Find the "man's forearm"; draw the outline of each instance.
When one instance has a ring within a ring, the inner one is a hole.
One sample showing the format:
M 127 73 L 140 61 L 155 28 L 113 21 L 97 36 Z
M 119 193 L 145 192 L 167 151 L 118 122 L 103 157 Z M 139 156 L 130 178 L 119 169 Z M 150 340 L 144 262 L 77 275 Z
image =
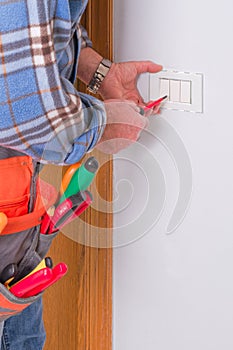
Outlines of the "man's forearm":
M 91 80 L 103 57 L 91 48 L 87 47 L 82 49 L 80 54 L 78 68 L 77 73 L 77 77 L 87 85 L 88 85 Z

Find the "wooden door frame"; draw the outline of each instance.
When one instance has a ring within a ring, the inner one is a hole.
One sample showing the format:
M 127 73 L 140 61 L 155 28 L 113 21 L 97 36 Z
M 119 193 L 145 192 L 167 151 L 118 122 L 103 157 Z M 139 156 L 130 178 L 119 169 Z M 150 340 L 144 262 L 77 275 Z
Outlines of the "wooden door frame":
M 112 248 L 94 248 L 84 244 L 78 244 L 60 233 L 51 247 L 49 254 L 55 262 L 63 261 L 67 263 L 70 272 L 56 285 L 52 286 L 44 295 L 44 319 L 47 336 L 45 350 L 55 349 L 60 350 L 66 349 L 73 350 L 112 350 Z M 112 50 L 113 44 L 112 38 L 113 24 L 113 0 L 90 0 L 82 21 L 93 43 L 93 47 L 104 57 L 112 59 L 113 54 Z M 96 187 L 103 198 L 111 204 L 112 200 L 112 159 L 108 156 L 94 152 L 98 160 L 103 164 L 96 181 Z M 94 226 L 107 228 L 110 238 L 112 233 L 112 214 L 98 212 L 98 204 L 96 202 L 97 210 L 88 210 L 84 217 L 85 222 L 94 222 Z M 52 167 L 46 171 L 47 180 L 54 183 L 57 170 Z M 86 87 L 77 80 L 76 86 L 78 90 L 86 92 Z M 92 234 L 91 225 L 87 225 L 88 233 Z

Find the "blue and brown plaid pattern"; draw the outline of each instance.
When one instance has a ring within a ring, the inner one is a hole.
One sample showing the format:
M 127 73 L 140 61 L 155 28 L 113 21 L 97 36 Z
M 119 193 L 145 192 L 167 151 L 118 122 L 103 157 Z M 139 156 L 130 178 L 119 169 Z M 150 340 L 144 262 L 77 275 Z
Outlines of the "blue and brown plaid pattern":
M 72 163 L 77 161 L 97 143 L 102 134 L 105 122 L 105 111 L 102 103 L 89 95 L 78 93 L 73 85 L 75 77 L 80 49 L 91 44 L 86 32 L 78 23 L 88 1 L 86 0 L 0 0 L 0 145 L 19 150 L 43 162 L 66 163 Z

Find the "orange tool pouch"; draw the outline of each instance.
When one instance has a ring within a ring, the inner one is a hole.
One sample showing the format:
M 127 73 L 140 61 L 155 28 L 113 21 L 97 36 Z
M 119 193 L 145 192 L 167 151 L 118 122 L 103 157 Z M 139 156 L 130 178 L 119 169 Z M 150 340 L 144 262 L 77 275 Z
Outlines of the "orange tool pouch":
M 0 211 L 6 214 L 8 218 L 8 222 L 0 235 L 0 274 L 6 266 L 12 263 L 16 263 L 18 267 L 18 272 L 14 278 L 19 280 L 21 276 L 25 276 L 35 268 L 41 261 L 45 257 L 54 237 L 56 237 L 57 233 L 46 235 L 40 234 L 40 224 L 43 216 L 47 209 L 56 201 L 57 193 L 55 189 L 50 185 L 38 179 L 39 168 L 39 164 L 35 162 L 29 157 L 16 151 L 8 150 L 7 156 L 0 160 Z M 28 298 L 16 298 L 4 285 L 0 283 L 0 322 L 20 312 L 41 296 L 41 294 Z M 2 149 L 0 146 L 0 158 Z

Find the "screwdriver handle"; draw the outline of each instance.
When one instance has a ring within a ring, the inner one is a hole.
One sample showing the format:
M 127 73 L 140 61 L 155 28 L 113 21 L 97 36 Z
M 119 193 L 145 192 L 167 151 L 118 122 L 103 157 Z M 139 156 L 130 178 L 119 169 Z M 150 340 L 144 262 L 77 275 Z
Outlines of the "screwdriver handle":
M 70 180 L 70 182 L 62 196 L 61 196 L 59 200 L 59 204 L 60 204 L 67 198 L 81 191 L 85 191 L 89 185 L 90 185 L 93 180 L 95 176 L 95 174 L 99 166 L 98 162 L 95 157 L 91 157 L 87 159 L 85 163 L 80 166 L 75 172 Z
M 8 220 L 8 219 L 5 213 L 1 212 L 0 213 L 0 234 L 1 234 L 7 224 Z

